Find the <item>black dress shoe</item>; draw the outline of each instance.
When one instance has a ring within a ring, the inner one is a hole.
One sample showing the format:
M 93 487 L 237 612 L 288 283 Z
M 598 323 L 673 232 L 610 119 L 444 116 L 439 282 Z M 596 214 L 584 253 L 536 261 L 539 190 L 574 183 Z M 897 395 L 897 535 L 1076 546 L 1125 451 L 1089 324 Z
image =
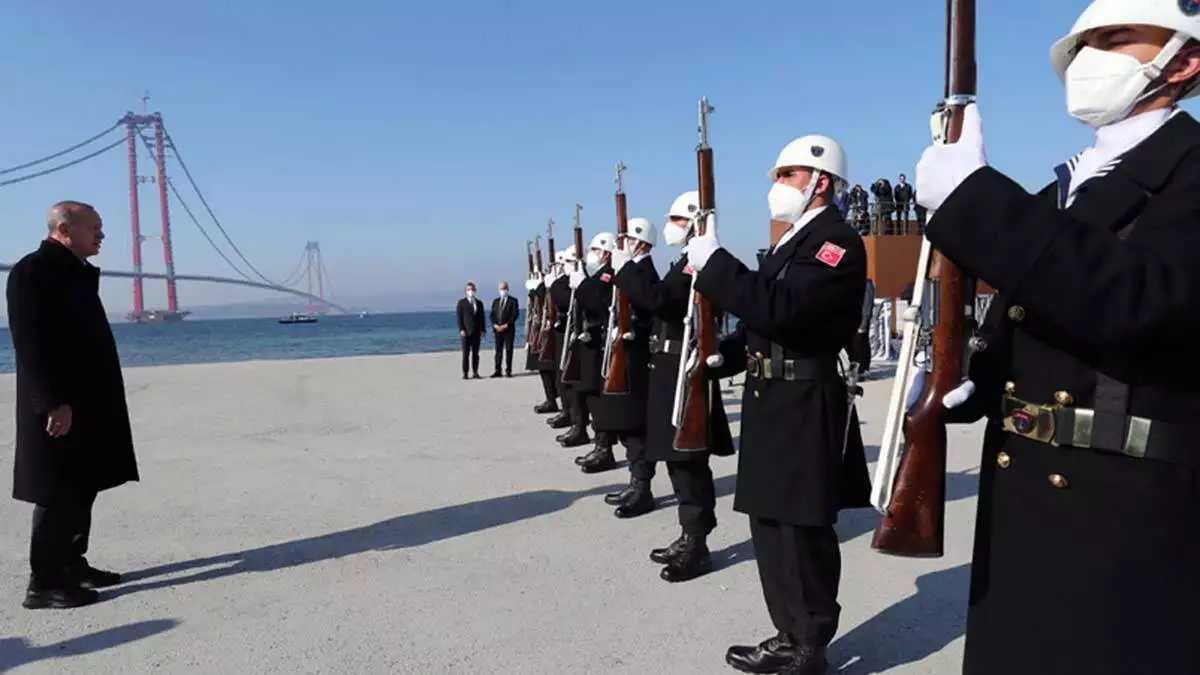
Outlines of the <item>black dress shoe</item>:
M 656 503 L 650 489 L 649 481 L 635 481 L 632 492 L 614 511 L 614 516 L 621 519 L 633 518 L 654 511 Z
M 780 675 L 824 675 L 828 670 L 828 664 L 825 649 L 805 645 L 800 647 L 794 659 L 785 667 L 779 671 Z
M 597 445 L 594 450 L 582 459 L 579 463 L 581 470 L 585 473 L 596 473 L 615 469 L 617 465 L 611 446 L 601 446 Z
M 707 547 L 705 535 L 697 535 L 683 534 L 678 554 L 661 570 L 660 577 L 667 582 L 676 583 L 695 579 L 712 571 L 712 561 L 710 552 Z
M 494 372 L 489 378 L 494 379 L 502 377 L 501 373 L 499 372 Z
M 27 609 L 64 609 L 80 607 L 92 604 L 99 599 L 99 593 L 92 589 L 87 589 L 69 581 L 48 585 L 31 582 L 22 605 Z
M 473 379 L 482 379 L 478 372 L 475 372 L 473 375 Z
M 510 372 L 506 372 L 504 376 L 507 378 L 509 378 L 513 377 L 512 373 Z
M 685 540 L 684 534 L 664 548 L 653 549 L 650 554 L 650 560 L 656 563 L 665 565 L 670 563 L 678 554 Z
M 769 674 L 778 672 L 792 663 L 798 653 L 798 646 L 794 638 L 782 632 L 777 635 L 764 641 L 756 646 L 732 646 L 726 652 L 726 662 L 732 667 L 743 672 Z
M 72 567 L 69 571 L 69 575 L 82 587 L 86 589 L 95 589 L 104 588 L 116 585 L 121 582 L 121 574 L 102 570 L 92 567 L 85 562 Z
M 469 379 L 469 375 L 466 373 L 464 373 L 462 377 L 463 380 L 467 380 Z

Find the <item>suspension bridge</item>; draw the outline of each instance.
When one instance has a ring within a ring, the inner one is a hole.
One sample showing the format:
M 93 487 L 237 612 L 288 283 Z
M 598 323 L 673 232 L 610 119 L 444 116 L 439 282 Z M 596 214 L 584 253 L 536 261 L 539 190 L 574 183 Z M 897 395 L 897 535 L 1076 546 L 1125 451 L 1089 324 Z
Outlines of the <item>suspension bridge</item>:
M 242 253 L 214 213 L 180 155 L 178 147 L 167 130 L 161 113 L 147 113 L 144 109 L 142 114 L 127 113 L 104 131 L 57 152 L 26 163 L 0 170 L 0 188 L 52 174 L 103 155 L 124 145 L 128 154 L 128 175 L 132 240 L 131 271 L 101 269 L 102 276 L 132 279 L 133 308 L 126 318 L 135 323 L 179 321 L 191 313 L 178 305 L 177 282 L 201 282 L 258 288 L 307 299 L 309 313 L 323 314 L 331 310 L 346 313 L 350 311 L 330 301 L 326 296 L 330 291 L 329 277 L 321 257 L 319 242 L 307 241 L 301 259 L 289 275 L 277 280 L 265 277 Z M 177 273 L 175 269 L 168 193 L 172 195 L 204 238 L 237 276 L 233 277 Z M 167 171 L 168 159 L 180 169 L 213 224 L 240 262 L 236 263 L 222 249 L 179 192 Z M 143 234 L 140 206 L 140 189 L 153 185 L 158 196 L 161 236 Z M 149 239 L 159 239 L 162 245 L 165 273 L 146 272 L 143 268 L 143 244 Z M 166 284 L 166 308 L 146 308 L 144 300 L 145 280 L 163 280 Z M 145 150 L 153 164 L 153 173 L 139 173 L 139 150 Z M 112 141 L 87 154 L 41 168 L 45 164 L 64 158 L 106 141 Z M 7 273 L 11 264 L 0 262 L 0 272 Z M 149 96 L 143 98 L 143 108 Z

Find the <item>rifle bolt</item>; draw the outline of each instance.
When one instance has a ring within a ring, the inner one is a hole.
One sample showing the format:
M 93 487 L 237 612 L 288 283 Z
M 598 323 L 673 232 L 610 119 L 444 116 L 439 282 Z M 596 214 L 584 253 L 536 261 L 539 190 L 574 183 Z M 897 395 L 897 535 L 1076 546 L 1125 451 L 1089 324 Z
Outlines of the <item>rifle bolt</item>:
M 1013 305 L 1008 309 L 1007 314 L 1008 318 L 1014 322 L 1020 322 L 1024 320 L 1026 313 L 1023 307 L 1019 305 Z
M 1066 478 L 1059 474 L 1051 474 L 1048 478 L 1051 484 L 1056 488 L 1062 489 L 1067 487 L 1068 484 Z
M 1008 454 L 1004 452 L 1000 452 L 997 457 L 997 463 L 1000 468 L 1005 469 L 1009 467 L 1011 463 L 1011 458 Z
M 1058 404 L 1065 406 L 1069 406 L 1073 404 L 1074 400 L 1072 396 L 1068 392 L 1059 390 L 1055 394 L 1055 399 Z

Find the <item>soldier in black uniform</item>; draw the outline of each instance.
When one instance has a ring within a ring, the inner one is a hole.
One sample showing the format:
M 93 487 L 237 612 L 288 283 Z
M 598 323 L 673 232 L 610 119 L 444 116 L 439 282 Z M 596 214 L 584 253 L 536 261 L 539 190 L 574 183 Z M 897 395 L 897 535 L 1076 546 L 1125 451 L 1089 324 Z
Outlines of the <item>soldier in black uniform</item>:
M 602 365 L 604 353 L 605 337 L 612 297 L 612 286 L 608 281 L 612 275 L 611 254 L 615 247 L 615 236 L 611 233 L 603 232 L 594 236 L 589 246 L 585 261 L 586 275 L 582 269 L 571 274 L 570 283 L 575 290 L 575 300 L 583 312 L 584 332 L 574 338 L 579 360 L 579 381 L 573 385 L 577 395 L 577 403 L 588 417 L 592 417 L 596 443 L 592 451 L 574 459 L 584 473 L 594 473 L 616 469 L 616 461 L 611 449 L 616 440 L 616 434 L 596 427 L 592 409 L 597 406 L 603 391 Z
M 646 405 L 650 381 L 650 342 L 655 312 L 630 300 L 630 329 L 622 335 L 612 334 L 611 340 L 621 340 L 626 354 L 625 369 L 627 391 L 600 396 L 593 407 L 593 426 L 598 431 L 613 432 L 625 447 L 631 476 L 629 485 L 624 490 L 604 496 L 606 503 L 615 506 L 614 515 L 619 518 L 630 518 L 650 513 L 656 505 L 650 486 L 655 473 L 655 463 L 645 459 Z M 657 240 L 655 229 L 649 219 L 633 218 L 628 221 L 624 247 L 612 252 L 612 277 L 601 276 L 611 287 L 620 268 L 632 263 L 657 283 L 659 277 L 650 253 Z M 620 332 L 613 319 L 614 331 Z
M 674 450 L 675 429 L 672 417 L 685 317 L 691 298 L 691 278 L 685 271 L 689 262 L 683 257 L 674 262 L 663 281 L 637 264 L 625 264 L 614 278 L 616 285 L 638 307 L 654 314 L 655 318 L 650 346 L 652 351 L 647 408 L 646 462 L 666 462 L 677 501 L 681 535 L 667 547 L 651 550 L 650 559 L 665 566 L 659 574 L 665 581 L 678 582 L 693 579 L 712 570 L 712 562 L 706 539 L 716 525 L 714 484 L 709 462 L 710 454 L 733 455 L 734 447 L 723 405 L 718 380 L 712 380 L 710 425 L 711 451 L 683 452 Z M 682 244 L 698 208 L 698 194 L 692 191 L 677 198 L 668 213 L 668 223 L 664 229 L 664 240 L 669 246 Z
M 827 672 L 826 647 L 837 632 L 840 609 L 837 599 L 841 568 L 839 542 L 833 527 L 842 508 L 868 507 L 870 487 L 862 441 L 849 405 L 847 384 L 839 370 L 839 354 L 859 326 L 866 277 L 866 252 L 861 238 L 831 204 L 836 185 L 846 174 L 844 153 L 838 143 L 824 136 L 806 136 L 786 145 L 769 176 L 776 181 L 768 196 L 773 220 L 794 223 L 764 257 L 758 271 L 752 271 L 718 245 L 713 214 L 705 236 L 692 238 L 686 249 L 691 265 L 699 270 L 695 289 L 740 318 L 741 326 L 710 361 L 721 377 L 746 370 L 740 458 L 734 509 L 748 514 L 766 604 L 778 634 L 756 646 L 734 646 L 727 651 L 726 662 L 742 671 L 804 675 Z
M 557 321 L 554 327 L 555 337 L 555 346 L 554 359 L 558 389 L 562 402 L 563 412 L 547 421 L 552 428 L 569 428 L 555 438 L 563 447 L 573 447 L 586 444 L 590 441 L 587 430 L 590 419 L 580 407 L 573 384 L 564 380 L 561 365 L 566 342 L 567 324 L 572 291 L 569 285 L 569 272 L 575 261 L 575 250 L 569 246 L 563 253 L 563 263 L 560 275 L 553 279 L 550 286 L 550 295 L 556 306 Z
M 541 276 L 539 270 L 539 276 L 528 281 L 526 285 L 529 290 L 529 309 L 540 305 L 542 314 L 534 319 L 538 324 L 539 340 L 529 342 L 526 361 L 526 370 L 539 372 L 546 400 L 533 408 L 537 414 L 559 413 L 560 409 L 557 401 L 558 395 L 556 377 L 557 365 L 553 358 L 554 325 L 548 322 L 553 301 L 547 289 L 548 276 Z M 542 345 L 548 342 L 548 358 L 543 358 Z M 560 254 L 550 253 L 555 256 L 554 264 L 558 264 Z
M 1200 632 L 1200 539 L 1194 533 L 1200 513 L 1200 453 L 1197 449 L 1200 391 L 1194 367 L 1180 365 L 1200 325 L 1200 123 L 1175 105 L 1195 93 L 1200 64 L 1200 3 L 1096 0 L 1052 51 L 1052 62 L 1066 83 L 1069 113 L 1096 130 L 1096 144 L 1057 168 L 1058 179 L 1035 196 L 987 164 L 977 108 L 968 106 L 959 142 L 928 148 L 917 167 L 917 198 L 933 213 L 926 232 L 933 247 L 999 292 L 983 321 L 988 344 L 970 359 L 972 395 L 955 410 L 959 422 L 986 418 L 963 672 L 969 675 L 1196 673 L 1195 638 Z

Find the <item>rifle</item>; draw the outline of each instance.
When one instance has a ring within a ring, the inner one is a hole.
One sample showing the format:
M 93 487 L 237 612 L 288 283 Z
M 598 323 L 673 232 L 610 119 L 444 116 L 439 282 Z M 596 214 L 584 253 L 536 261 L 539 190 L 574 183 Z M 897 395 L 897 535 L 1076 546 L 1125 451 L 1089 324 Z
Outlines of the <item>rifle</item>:
M 561 364 L 560 368 L 563 374 L 562 379 L 564 383 L 576 383 L 580 381 L 581 375 L 579 352 L 576 348 L 577 338 L 584 332 L 584 322 L 583 312 L 576 299 L 576 289 L 572 289 L 569 303 L 567 325 Z M 575 257 L 574 266 L 575 270 L 579 271 L 583 258 L 582 229 L 580 222 L 581 205 L 575 204 L 574 237 Z
M 605 380 L 603 394 L 623 394 L 629 392 L 628 357 L 624 336 L 630 331 L 631 311 L 629 300 L 614 285 L 610 308 L 602 373 Z M 627 247 L 625 241 L 627 231 L 627 211 L 626 196 L 623 191 L 622 173 L 627 167 L 619 162 L 616 166 L 616 201 L 617 231 L 616 248 L 623 250 Z
M 871 502 L 883 515 L 872 539 L 872 548 L 887 554 L 910 557 L 941 557 L 943 553 L 947 438 L 942 398 L 959 385 L 964 374 L 967 280 L 963 271 L 924 240 L 919 259 L 913 303 L 905 312 L 904 336 Z M 947 0 L 947 32 L 945 97 L 930 120 L 935 143 L 956 142 L 961 132 L 963 107 L 974 100 L 976 89 L 975 40 L 975 0 Z M 933 297 L 927 317 L 932 326 L 931 371 L 926 377 L 919 401 L 905 416 L 904 409 L 918 331 L 917 321 L 928 291 Z
M 540 311 L 537 302 L 536 297 L 531 297 L 530 301 L 530 305 L 526 313 L 526 351 L 529 351 L 538 338 L 538 315 Z M 531 249 L 532 243 L 527 240 L 526 245 L 527 250 L 528 272 L 528 278 L 533 280 L 535 273 L 535 266 L 534 257 Z M 538 264 L 539 268 L 541 255 L 539 242 L 537 252 Z
M 557 307 L 550 294 L 550 288 L 546 285 L 544 298 L 542 302 L 542 324 L 539 334 L 539 341 L 536 347 L 541 361 L 552 362 L 554 349 L 554 327 L 557 322 Z M 553 233 L 554 219 L 550 218 L 547 225 L 548 239 L 548 252 L 552 266 L 555 254 L 555 247 Z
M 673 414 L 673 423 L 676 428 L 673 446 L 676 451 L 701 451 L 709 449 L 711 444 L 710 433 L 711 392 L 707 375 L 707 358 L 717 353 L 717 324 L 709 301 L 694 290 L 696 273 L 692 272 L 692 299 L 685 318 L 679 371 L 676 386 Z M 694 219 L 693 236 L 703 236 L 706 231 L 706 216 L 715 210 L 715 189 L 712 150 L 708 142 L 708 115 L 714 111 L 705 96 L 699 102 L 698 122 L 699 142 L 697 148 L 699 199 L 699 209 Z

